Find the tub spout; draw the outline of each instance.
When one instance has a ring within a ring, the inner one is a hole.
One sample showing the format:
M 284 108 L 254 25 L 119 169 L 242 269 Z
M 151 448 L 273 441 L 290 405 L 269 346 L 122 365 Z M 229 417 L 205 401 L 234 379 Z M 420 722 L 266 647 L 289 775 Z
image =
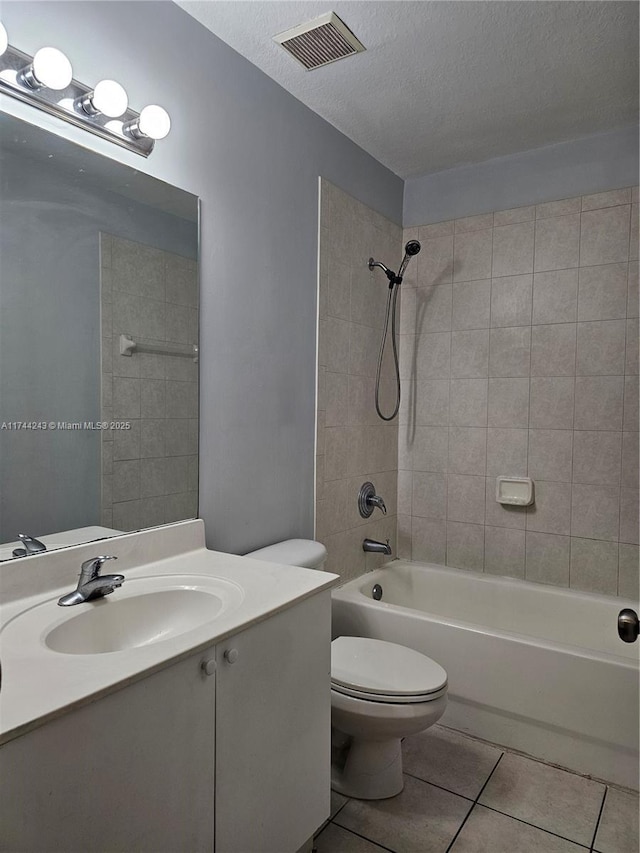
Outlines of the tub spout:
M 365 538 L 363 542 L 363 552 L 379 553 L 387 555 L 392 555 L 392 550 L 388 540 L 384 543 L 367 538 Z

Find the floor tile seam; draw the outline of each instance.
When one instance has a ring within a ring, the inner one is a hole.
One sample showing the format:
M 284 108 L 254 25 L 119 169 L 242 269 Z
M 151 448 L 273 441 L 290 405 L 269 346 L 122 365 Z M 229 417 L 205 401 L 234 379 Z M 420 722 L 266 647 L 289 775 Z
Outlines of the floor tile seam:
M 382 850 L 388 851 L 388 853 L 400 853 L 400 851 L 396 851 L 369 837 L 364 835 L 363 834 L 343 825 L 333 819 L 328 823 L 334 824 L 341 829 L 350 833 L 364 840 L 377 846 Z
M 595 847 L 596 839 L 602 816 L 609 788 L 606 786 L 603 794 L 592 838 L 590 846 L 590 853 L 594 853 Z
M 574 839 L 535 824 L 492 806 L 490 806 L 485 803 L 478 802 L 477 805 L 521 823 L 566 841 L 586 850 L 591 850 L 591 843 L 587 844 L 579 842 Z
M 475 799 L 474 800 L 469 810 L 448 846 L 445 853 L 450 853 L 452 848 L 477 804 L 479 799 L 498 766 L 503 757 L 504 753 L 501 753 Z
M 475 798 L 467 795 L 462 794 L 452 789 L 418 776 L 405 770 L 404 775 L 428 785 L 456 796 L 473 803 L 475 802 Z

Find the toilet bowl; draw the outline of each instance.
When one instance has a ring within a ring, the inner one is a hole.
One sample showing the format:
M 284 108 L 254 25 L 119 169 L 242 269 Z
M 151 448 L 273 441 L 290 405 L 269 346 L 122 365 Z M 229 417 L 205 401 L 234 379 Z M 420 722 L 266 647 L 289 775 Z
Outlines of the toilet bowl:
M 441 666 L 423 654 L 404 646 L 376 639 L 343 636 L 332 640 L 331 653 L 332 788 L 341 794 L 362 799 L 381 799 L 397 795 L 403 788 L 401 741 L 403 737 L 422 731 L 434 724 L 444 713 L 447 701 L 447 673 Z M 327 554 L 323 544 L 309 540 L 296 539 L 278 543 L 247 554 L 249 558 L 322 570 Z

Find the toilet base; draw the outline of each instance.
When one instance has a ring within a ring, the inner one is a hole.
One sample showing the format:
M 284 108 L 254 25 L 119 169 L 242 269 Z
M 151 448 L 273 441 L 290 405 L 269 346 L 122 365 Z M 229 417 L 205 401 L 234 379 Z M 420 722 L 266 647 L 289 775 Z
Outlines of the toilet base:
M 343 767 L 336 763 L 332 763 L 331 786 L 333 790 L 345 796 L 360 799 L 373 800 L 389 798 L 398 795 L 403 789 L 401 741 L 398 737 L 382 741 L 374 741 L 353 737 L 347 749 Z

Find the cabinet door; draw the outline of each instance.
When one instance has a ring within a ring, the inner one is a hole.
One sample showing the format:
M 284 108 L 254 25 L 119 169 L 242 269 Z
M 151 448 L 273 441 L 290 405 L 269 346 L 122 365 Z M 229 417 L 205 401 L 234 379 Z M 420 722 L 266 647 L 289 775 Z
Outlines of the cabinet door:
M 216 746 L 216 853 L 295 853 L 329 815 L 330 777 L 330 592 L 317 594 L 217 645 Z
M 202 662 L 214 659 L 214 648 L 166 668 L 86 706 L 78 708 L 4 745 L 0 750 L 0 850 L 38 853 L 91 851 L 95 853 L 177 853 L 212 853 L 214 841 L 213 799 L 215 675 L 209 676 L 201 669 Z

